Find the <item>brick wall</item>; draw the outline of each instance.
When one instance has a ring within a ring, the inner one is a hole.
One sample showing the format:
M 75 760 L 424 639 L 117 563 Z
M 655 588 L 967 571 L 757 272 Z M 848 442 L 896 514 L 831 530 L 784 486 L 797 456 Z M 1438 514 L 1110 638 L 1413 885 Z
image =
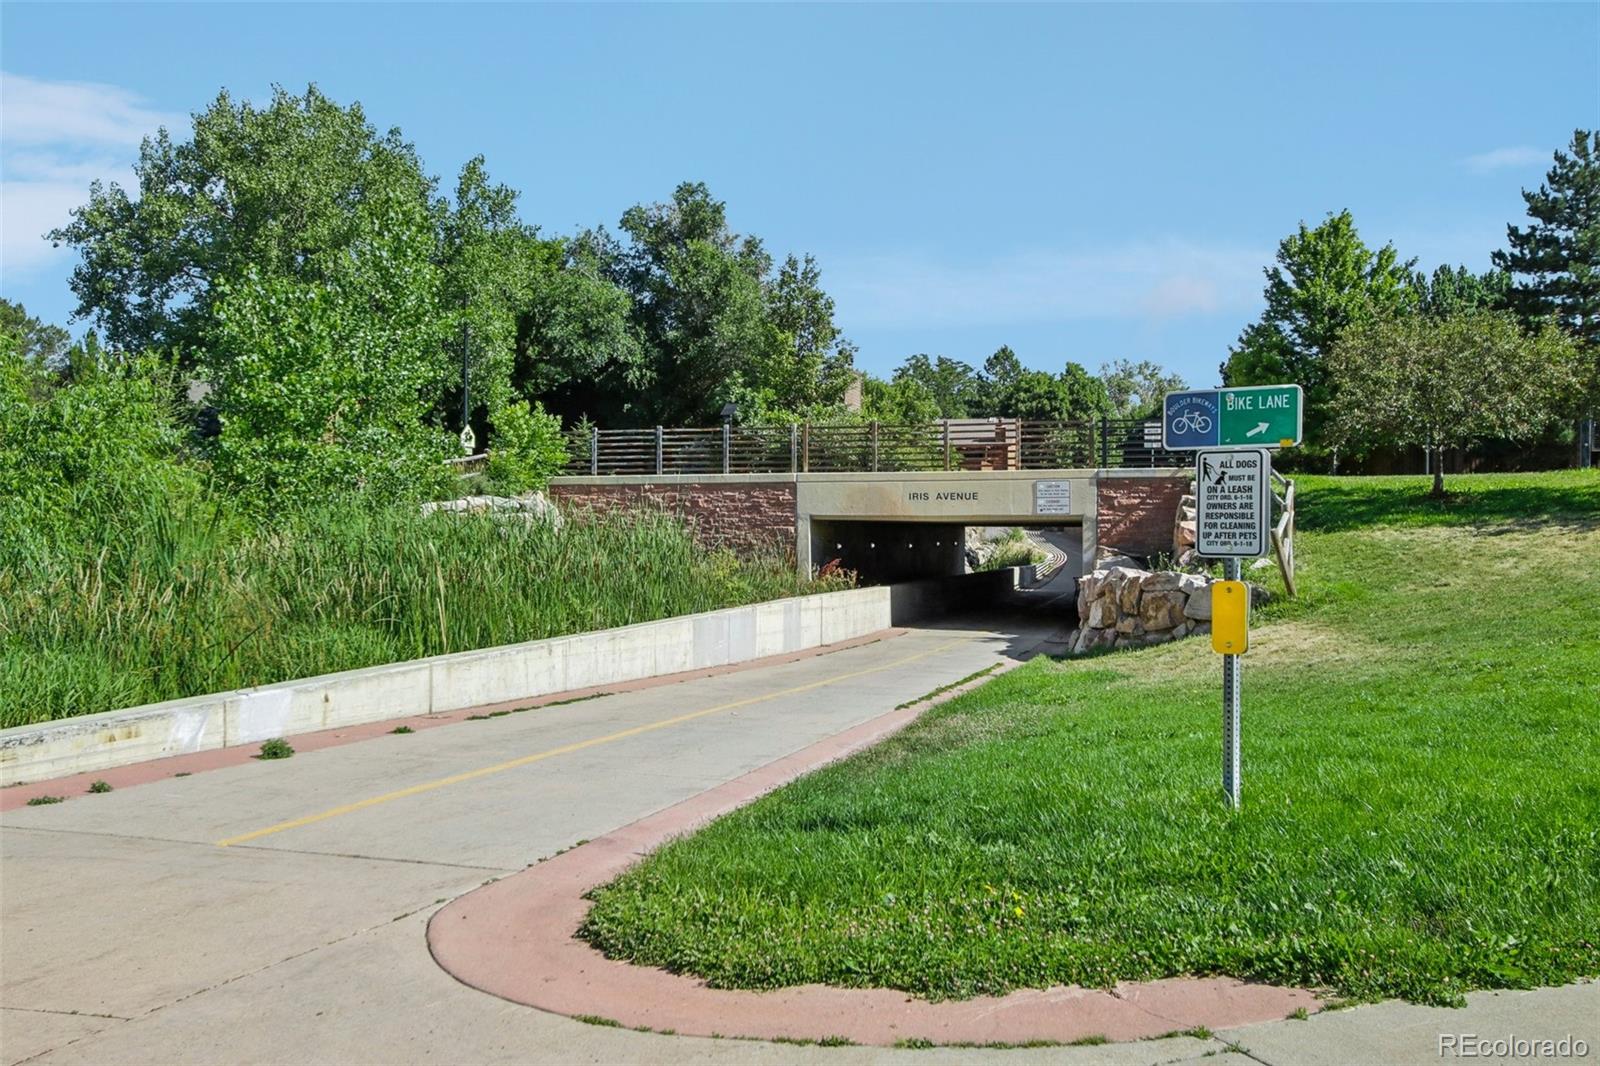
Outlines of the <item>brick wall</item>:
M 1189 479 L 1183 476 L 1152 478 L 1120 478 L 1113 476 L 1100 479 L 1097 488 L 1098 524 L 1098 542 L 1100 546 L 1140 556 L 1172 551 L 1174 525 L 1181 497 L 1186 493 Z
M 781 551 L 793 556 L 796 551 L 796 496 L 793 482 L 745 482 L 724 484 L 696 483 L 670 484 L 552 485 L 548 495 L 565 507 L 608 511 L 620 508 L 655 507 L 682 517 L 692 528 L 697 541 L 708 547 L 727 547 L 742 553 Z

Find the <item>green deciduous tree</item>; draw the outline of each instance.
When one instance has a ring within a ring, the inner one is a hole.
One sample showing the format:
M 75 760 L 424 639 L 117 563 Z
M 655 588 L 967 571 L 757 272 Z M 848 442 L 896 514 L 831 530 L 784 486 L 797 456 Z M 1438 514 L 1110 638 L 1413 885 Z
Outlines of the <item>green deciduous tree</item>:
M 530 255 L 526 300 L 518 316 L 513 381 L 518 396 L 540 399 L 547 408 L 572 423 L 587 417 L 609 428 L 627 424 L 651 378 L 629 294 L 608 276 L 603 256 L 587 238 L 571 240 L 539 240 Z
M 1143 418 L 1159 410 L 1166 392 L 1183 390 L 1188 386 L 1180 375 L 1169 373 L 1161 365 L 1148 360 L 1135 363 L 1127 358 L 1101 364 L 1099 375 L 1107 398 L 1109 413 L 1116 417 L 1129 418 Z
M 401 190 L 389 202 L 375 197 L 354 215 L 361 228 L 348 251 L 313 281 L 247 269 L 241 277 L 219 284 L 203 370 L 213 384 L 222 427 L 215 458 L 218 472 L 258 508 L 301 503 L 329 496 L 387 501 L 441 492 L 450 478 L 443 463 L 453 444 L 448 434 L 425 419 L 452 368 L 443 343 L 450 323 L 440 304 L 440 269 L 435 261 L 435 235 L 428 206 Z
M 618 278 L 633 297 L 635 320 L 644 344 L 649 370 L 647 388 L 632 407 L 636 420 L 666 424 L 703 424 L 759 379 L 759 369 L 772 365 L 784 340 L 768 315 L 763 284 L 772 262 L 758 238 L 737 235 L 727 225 L 725 203 L 714 199 L 703 182 L 678 185 L 671 202 L 631 207 L 619 223 L 630 244 L 612 256 Z
M 453 202 L 440 202 L 435 209 L 440 222 L 439 253 L 442 307 L 458 360 L 463 342 L 469 354 L 468 387 L 473 409 L 494 412 L 512 403 L 512 371 L 519 314 L 528 301 L 535 230 L 519 221 L 516 211 L 516 191 L 490 181 L 482 155 L 470 160 L 460 172 Z M 460 422 L 460 381 L 441 400 L 453 424 Z
M 983 403 L 983 383 L 972 367 L 963 361 L 943 356 L 932 357 L 919 353 L 908 357 L 904 363 L 894 371 L 894 381 L 914 381 L 922 386 L 933 400 L 938 411 L 937 418 L 963 418 L 976 414 Z
M 862 382 L 862 415 L 866 418 L 895 424 L 922 424 L 938 420 L 941 416 L 938 402 L 925 384 L 913 377 L 897 377 L 890 381 L 868 376 Z
M 1107 411 L 1107 398 L 1103 384 L 1078 364 L 1069 362 L 1059 376 L 1037 370 L 1019 369 L 993 381 L 990 388 L 991 408 L 985 413 L 994 416 L 1046 421 L 1080 421 L 1094 418 Z
M 28 314 L 22 304 L 0 298 L 0 345 L 39 367 L 54 370 L 62 369 L 67 363 L 71 340 L 67 331 L 59 326 L 46 323 Z
M 183 437 L 172 415 L 173 368 L 162 360 L 148 356 L 102 367 L 99 372 L 63 382 L 28 356 L 8 336 L 0 342 L 0 573 L 27 557 L 40 558 L 70 546 L 72 550 L 108 536 L 152 500 L 168 505 L 198 496 L 200 482 L 191 469 L 173 462 Z
M 1358 450 L 1382 444 L 1431 448 L 1435 453 L 1433 494 L 1443 496 L 1443 451 L 1491 438 L 1518 440 L 1534 436 L 1564 414 L 1574 378 L 1576 350 L 1570 339 L 1548 322 L 1531 336 L 1510 315 L 1474 308 L 1437 318 L 1411 314 L 1362 319 L 1348 328 L 1329 354 L 1328 365 L 1334 396 L 1329 430 L 1332 442 Z
M 834 301 L 821 287 L 820 268 L 811 254 L 800 258 L 790 255 L 766 285 L 767 312 L 779 338 L 751 391 L 756 405 L 789 410 L 839 404 L 853 377 L 854 347 L 843 335 L 834 318 Z
M 516 492 L 543 488 L 550 478 L 561 470 L 568 457 L 559 418 L 546 413 L 540 404 L 511 400 L 493 410 L 494 442 L 489 461 L 489 473 L 497 486 Z
M 1502 310 L 1506 308 L 1510 277 L 1498 270 L 1475 274 L 1464 266 L 1439 266 L 1431 276 L 1419 270 L 1413 275 L 1412 286 L 1416 296 L 1416 311 L 1432 317 L 1440 318 L 1471 310 Z
M 1600 134 L 1576 129 L 1568 152 L 1558 151 L 1544 183 L 1536 190 L 1522 190 L 1530 225 L 1507 227 L 1508 249 L 1493 254 L 1495 266 L 1513 276 L 1508 301 L 1525 322 L 1553 321 L 1577 340 L 1587 354 L 1587 388 L 1589 405 L 1600 403 Z
M 191 137 L 176 141 L 166 129 L 143 141 L 135 168 L 136 190 L 94 183 L 89 202 L 50 237 L 75 248 L 81 257 L 70 279 L 82 314 L 102 323 L 112 346 L 135 351 L 158 347 L 175 351 L 188 363 L 204 348 L 222 281 L 252 273 L 265 283 L 280 277 L 310 283 L 328 277 L 368 231 L 362 220 L 372 201 L 412 200 L 426 210 L 432 189 L 411 146 L 394 130 L 379 137 L 357 104 L 343 109 L 312 86 L 299 96 L 275 87 L 271 104 L 261 109 L 221 93 L 207 109 L 194 115 Z
M 1280 243 L 1275 265 L 1266 269 L 1265 310 L 1259 320 L 1245 328 L 1221 369 L 1224 383 L 1233 386 L 1292 383 L 1303 385 L 1306 399 L 1306 435 L 1309 443 L 1321 443 L 1321 429 L 1333 394 L 1325 359 L 1342 332 L 1349 326 L 1410 308 L 1415 298 L 1411 285 L 1414 260 L 1403 262 L 1391 244 L 1372 251 L 1361 240 L 1350 211 L 1343 211 L 1310 228 L 1304 224 Z

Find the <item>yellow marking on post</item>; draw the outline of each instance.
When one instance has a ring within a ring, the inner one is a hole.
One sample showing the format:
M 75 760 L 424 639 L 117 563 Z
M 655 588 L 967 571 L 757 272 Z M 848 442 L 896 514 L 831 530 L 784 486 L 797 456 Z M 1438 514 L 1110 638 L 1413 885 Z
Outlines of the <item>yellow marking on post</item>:
M 762 695 L 745 698 L 516 758 L 496 764 L 422 783 L 217 841 L 216 846 L 228 847 L 441 788 L 528 765 L 551 758 L 681 724 L 713 714 L 805 692 L 890 669 L 934 655 L 963 642 L 958 638 L 924 651 L 872 667 Z
M 1211 637 L 1213 650 L 1220 654 L 1243 654 L 1248 647 L 1249 589 L 1244 581 L 1222 580 L 1213 583 L 1211 587 L 1212 611 Z

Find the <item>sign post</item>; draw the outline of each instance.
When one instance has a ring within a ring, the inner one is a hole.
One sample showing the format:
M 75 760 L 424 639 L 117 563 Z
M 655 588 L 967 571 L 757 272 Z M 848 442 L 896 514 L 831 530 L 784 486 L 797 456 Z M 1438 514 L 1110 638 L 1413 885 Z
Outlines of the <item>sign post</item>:
M 1235 809 L 1239 808 L 1241 785 L 1240 720 L 1242 669 L 1241 655 L 1246 648 L 1250 590 L 1240 578 L 1241 565 L 1237 558 L 1225 559 L 1225 580 L 1212 585 L 1213 613 L 1213 648 L 1222 654 L 1222 786 L 1228 806 Z
M 1249 587 L 1241 580 L 1241 559 L 1264 556 L 1269 546 L 1271 454 L 1264 448 L 1197 450 L 1195 476 L 1196 550 L 1201 556 L 1224 559 L 1225 580 L 1212 583 L 1212 649 L 1222 655 L 1222 788 L 1229 807 L 1238 808 L 1241 794 L 1241 721 L 1242 655 L 1248 648 Z

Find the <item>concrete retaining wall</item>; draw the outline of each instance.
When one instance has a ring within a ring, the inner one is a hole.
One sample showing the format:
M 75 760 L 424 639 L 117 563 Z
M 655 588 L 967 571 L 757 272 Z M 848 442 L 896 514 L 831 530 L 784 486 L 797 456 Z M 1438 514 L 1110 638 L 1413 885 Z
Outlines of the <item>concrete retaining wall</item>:
M 864 636 L 892 625 L 892 590 L 886 586 L 799 597 L 594 632 L 406 662 L 0 730 L 0 786 L 119 766 L 151 759 L 392 718 L 437 713 L 757 659 Z M 933 608 L 927 597 L 919 609 Z

